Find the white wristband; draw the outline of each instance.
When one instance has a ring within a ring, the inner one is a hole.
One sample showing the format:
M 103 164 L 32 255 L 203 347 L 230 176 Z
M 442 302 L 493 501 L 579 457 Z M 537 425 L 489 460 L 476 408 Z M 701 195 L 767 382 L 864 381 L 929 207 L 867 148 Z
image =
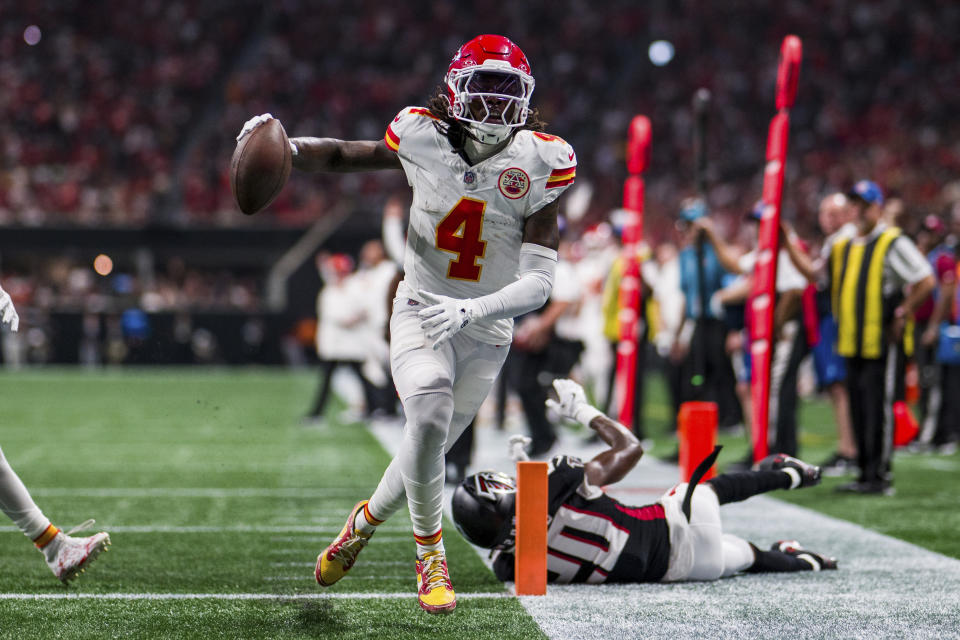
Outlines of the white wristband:
M 588 427 L 594 418 L 603 414 L 603 412 L 589 404 L 579 404 L 576 410 L 574 417 L 576 421 Z

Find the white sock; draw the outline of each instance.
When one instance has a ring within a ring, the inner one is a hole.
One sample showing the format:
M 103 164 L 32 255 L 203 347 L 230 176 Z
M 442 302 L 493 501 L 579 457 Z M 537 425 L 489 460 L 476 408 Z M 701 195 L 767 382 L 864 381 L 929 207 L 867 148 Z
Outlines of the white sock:
M 398 456 L 393 459 L 385 471 L 375 491 L 371 497 L 367 506 L 369 511 L 384 521 L 391 517 L 406 501 L 406 494 L 402 474 L 400 473 Z M 366 532 L 363 528 L 363 518 L 358 514 L 355 525 L 359 530 Z
M 419 395 L 407 399 L 404 406 L 407 417 L 403 441 L 397 459 L 405 490 L 419 557 L 428 552 L 443 549 L 441 535 L 443 487 L 445 477 L 444 460 L 444 450 L 453 414 L 453 399 L 451 394 L 437 392 Z
M 29 539 L 35 540 L 45 532 L 51 523 L 34 502 L 25 486 L 9 464 L 0 448 L 0 508 Z

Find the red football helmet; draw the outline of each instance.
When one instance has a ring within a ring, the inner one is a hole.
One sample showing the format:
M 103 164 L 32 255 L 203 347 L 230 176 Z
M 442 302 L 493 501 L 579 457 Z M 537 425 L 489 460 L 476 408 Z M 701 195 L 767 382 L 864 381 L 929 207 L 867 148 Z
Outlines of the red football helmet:
M 461 46 L 451 62 L 445 78 L 452 117 L 474 125 L 472 129 L 487 138 L 505 138 L 511 129 L 525 125 L 529 112 L 529 103 L 534 87 L 534 80 L 527 58 L 519 47 L 506 37 L 488 34 L 479 36 Z

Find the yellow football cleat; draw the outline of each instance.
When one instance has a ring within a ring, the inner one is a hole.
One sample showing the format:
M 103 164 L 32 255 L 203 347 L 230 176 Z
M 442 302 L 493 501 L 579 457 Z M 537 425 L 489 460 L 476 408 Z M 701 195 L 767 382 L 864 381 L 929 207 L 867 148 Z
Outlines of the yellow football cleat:
M 315 570 L 315 578 L 319 585 L 326 587 L 331 586 L 343 577 L 353 565 L 359 552 L 366 546 L 370 538 L 355 529 L 355 519 L 359 511 L 367 504 L 368 500 L 363 500 L 355 505 L 338 537 L 318 557 Z
M 417 561 L 418 600 L 421 608 L 432 614 L 443 613 L 448 613 L 454 610 L 456 606 L 456 597 L 450 579 L 444 553 L 440 551 L 431 551 Z

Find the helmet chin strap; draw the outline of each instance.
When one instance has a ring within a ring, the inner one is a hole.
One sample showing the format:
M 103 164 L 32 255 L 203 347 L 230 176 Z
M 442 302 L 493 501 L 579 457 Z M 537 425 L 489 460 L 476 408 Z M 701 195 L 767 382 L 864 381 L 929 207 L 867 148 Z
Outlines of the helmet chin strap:
M 482 124 L 469 124 L 469 130 L 472 136 L 467 136 L 464 145 L 464 149 L 472 162 L 479 162 L 493 155 L 502 149 L 504 142 L 508 140 L 513 131 L 511 127 L 504 125 Z

